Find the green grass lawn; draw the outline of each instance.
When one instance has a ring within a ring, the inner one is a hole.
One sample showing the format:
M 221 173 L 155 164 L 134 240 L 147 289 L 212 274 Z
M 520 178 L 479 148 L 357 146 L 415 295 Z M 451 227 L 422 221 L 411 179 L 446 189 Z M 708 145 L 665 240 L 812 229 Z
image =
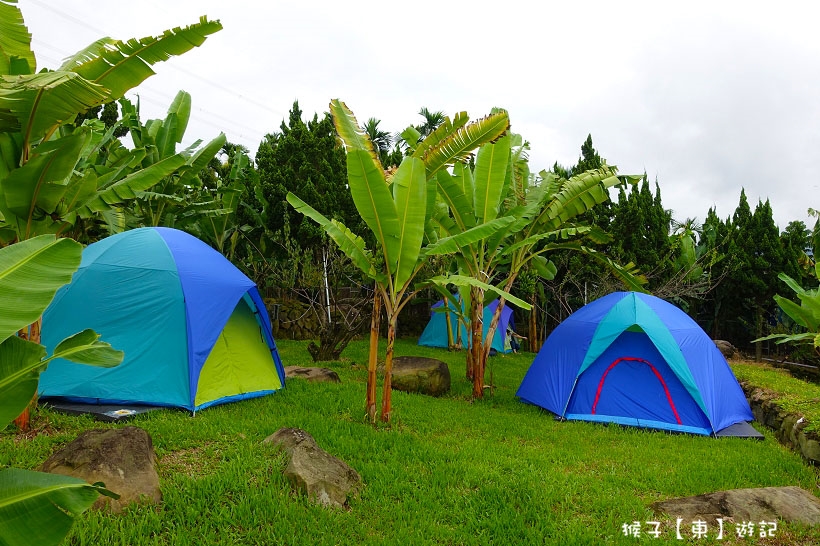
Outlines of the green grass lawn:
M 809 423 L 805 430 L 820 431 L 820 385 L 810 383 L 793 377 L 785 370 L 750 362 L 738 362 L 731 365 L 738 380 L 747 380 L 757 386 L 763 387 L 776 393 L 774 398 L 779 406 L 791 413 L 799 414 L 805 417 Z
M 158 457 L 164 501 L 159 507 L 135 507 L 120 515 L 85 513 L 77 520 L 67 544 L 109 545 L 428 544 L 675 544 L 675 523 L 651 512 L 647 504 L 657 500 L 733 488 L 796 485 L 817 493 L 817 472 L 796 454 L 780 445 L 768 430 L 764 441 L 717 439 L 576 422 L 556 422 L 549 413 L 517 401 L 515 392 L 534 355 L 528 353 L 492 357 L 487 375 L 495 384 L 494 393 L 478 403 L 470 400 L 471 385 L 464 379 L 464 354 L 417 347 L 412 340 L 398 340 L 396 355 L 434 356 L 449 363 L 453 378 L 452 394 L 440 399 L 394 392 L 393 423 L 373 428 L 364 419 L 366 342 L 355 342 L 344 352 L 342 362 L 324 363 L 340 374 L 342 384 L 314 384 L 292 379 L 284 390 L 272 396 L 210 408 L 196 414 L 169 410 L 149 412 L 130 422 L 150 432 Z M 299 427 L 310 433 L 322 448 L 347 462 L 362 475 L 365 486 L 348 510 L 324 509 L 291 492 L 282 474 L 285 458 L 262 440 L 282 427 Z M 0 434 L 0 464 L 32 469 L 84 429 L 111 425 L 40 409 L 33 423 L 42 433 L 30 439 L 18 439 L 10 429 Z M 780 523 L 774 539 L 745 538 L 686 540 L 682 543 L 749 544 L 820 544 L 820 530 Z M 312 365 L 304 342 L 280 341 L 280 353 L 286 365 Z M 625 537 L 623 523 L 661 521 L 661 537 Z M 691 535 L 691 522 L 683 522 L 684 535 Z M 727 527 L 727 538 L 734 535 L 734 527 Z

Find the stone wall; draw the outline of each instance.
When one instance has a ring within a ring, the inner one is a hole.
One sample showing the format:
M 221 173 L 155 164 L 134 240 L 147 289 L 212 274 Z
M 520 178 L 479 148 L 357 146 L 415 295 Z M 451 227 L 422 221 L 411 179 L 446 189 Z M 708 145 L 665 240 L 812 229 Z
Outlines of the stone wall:
M 264 301 L 271 315 L 271 321 L 274 337 L 278 339 L 299 340 L 317 339 L 320 325 L 318 318 L 308 305 L 294 299 L 276 300 L 270 299 Z
M 774 399 L 776 394 L 756 386 L 745 380 L 739 382 L 746 396 L 756 420 L 774 431 L 778 440 L 785 445 L 797 451 L 811 464 L 820 464 L 820 435 L 814 431 L 805 431 L 808 422 L 799 415 L 788 412 L 778 405 Z

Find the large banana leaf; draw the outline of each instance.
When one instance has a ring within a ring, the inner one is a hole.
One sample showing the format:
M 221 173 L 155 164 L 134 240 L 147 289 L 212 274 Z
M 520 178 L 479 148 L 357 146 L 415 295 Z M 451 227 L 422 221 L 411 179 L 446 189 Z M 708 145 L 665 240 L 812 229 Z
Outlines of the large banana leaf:
M 19 8 L 13 5 L 13 1 L 0 2 L 0 75 L 15 74 L 30 74 L 36 70 L 36 61 L 30 45 L 31 41 L 31 35 L 26 28 L 22 14 Z M 26 70 L 19 69 L 15 70 L 11 69 L 13 58 L 23 61 L 28 65 Z
M 560 250 L 570 250 L 580 252 L 607 267 L 614 275 L 620 279 L 629 290 L 639 292 L 646 292 L 645 286 L 648 281 L 634 263 L 620 264 L 611 259 L 605 254 L 594 249 L 575 242 L 567 242 L 565 243 L 549 243 L 539 250 L 538 254 L 546 254 L 553 251 Z
M 36 74 L 14 77 L 0 76 L 0 112 L 5 110 L 11 113 L 11 117 L 0 116 L 0 132 L 25 132 L 27 143 L 34 143 L 41 140 L 62 122 L 73 119 L 78 114 L 105 102 L 109 95 L 106 89 L 74 73 L 66 72 L 45 72 Z
M 454 285 L 460 287 L 472 286 L 480 288 L 487 292 L 491 292 L 511 303 L 523 310 L 529 310 L 533 307 L 525 301 L 500 288 L 478 280 L 472 277 L 461 275 L 450 274 L 450 275 L 431 277 L 428 282 L 441 286 Z
M 194 180 L 199 174 L 220 151 L 227 141 L 227 139 L 224 133 L 220 133 L 217 137 L 213 139 L 206 145 L 198 149 L 190 159 L 186 167 L 178 180 L 177 185 L 181 187 L 192 185 Z
M 155 138 L 157 159 L 165 158 L 173 155 L 176 151 L 176 136 L 178 133 L 178 119 L 175 113 L 169 113 L 163 121 L 157 124 L 158 129 Z
M 51 215 L 67 191 L 67 184 L 81 155 L 83 149 L 90 138 L 90 131 L 78 131 L 72 134 L 38 146 L 29 161 L 9 174 L 0 187 L 4 193 L 7 207 L 11 212 L 25 220 L 31 219 L 37 209 Z
M 808 307 L 802 306 L 788 299 L 775 294 L 774 298 L 779 307 L 797 324 L 805 328 L 813 330 L 817 330 L 820 323 L 820 316 L 815 315 Z
M 780 307 L 796 322 L 802 326 L 816 332 L 820 327 L 820 290 L 816 289 L 806 290 L 793 279 L 784 273 L 779 273 L 778 278 L 790 287 L 795 293 L 800 301 L 800 305 L 788 299 L 778 296 L 774 297 Z
M 461 190 L 469 199 L 468 204 L 472 204 L 472 199 L 475 189 L 475 184 L 472 169 L 467 165 L 463 163 L 456 163 L 453 167 L 453 179 Z
M 413 149 L 413 155 L 416 157 L 422 157 L 426 154 L 428 150 L 434 147 L 454 132 L 460 129 L 468 123 L 469 119 L 467 112 L 463 111 L 456 114 L 452 121 L 446 116 L 444 120 L 433 132 L 426 136 L 422 142 L 418 142 Z M 457 161 L 462 161 L 467 159 L 467 155 L 461 155 L 458 157 L 453 157 L 452 160 Z M 411 127 L 416 133 L 416 141 L 420 137 L 420 133 Z M 408 136 L 412 137 L 413 133 L 409 131 Z
M 545 280 L 553 280 L 557 274 L 557 268 L 554 262 L 551 261 L 540 255 L 537 255 L 532 258 L 531 263 L 536 273 Z
M 176 115 L 177 123 L 177 132 L 175 140 L 176 144 L 181 144 L 189 122 L 192 103 L 191 94 L 181 89 L 177 94 L 169 107 L 168 111 L 169 115 L 172 113 Z
M 289 192 L 286 197 L 287 201 L 298 212 L 312 219 L 320 225 L 359 269 L 371 278 L 384 280 L 384 276 L 377 274 L 370 254 L 366 249 L 363 239 L 355 235 L 345 226 L 339 222 L 329 219 L 308 205 L 293 193 Z
M 0 343 L 0 429 L 22 412 L 37 392 L 39 376 L 51 360 L 62 358 L 77 363 L 105 367 L 112 367 L 121 363 L 124 355 L 122 351 L 115 350 L 107 343 L 99 341 L 99 335 L 89 328 L 64 340 L 56 347 L 53 355 L 45 360 L 46 350 L 42 345 L 25 340 L 14 335 Z
M 511 216 L 505 216 L 486 223 L 479 224 L 468 230 L 446 237 L 440 239 L 436 242 L 425 247 L 425 254 L 430 255 L 438 255 L 451 254 L 456 252 L 488 237 L 512 224 L 516 219 Z
M 570 226 L 547 232 L 543 232 L 531 235 L 505 248 L 500 255 L 505 256 L 512 254 L 517 250 L 523 247 L 532 247 L 537 243 L 544 240 L 568 240 L 577 237 L 585 236 L 593 231 L 593 227 L 584 225 L 578 226 Z
M 450 211 L 455 222 L 461 230 L 466 230 L 476 226 L 476 221 L 470 201 L 464 192 L 462 187 L 447 171 L 443 170 L 437 173 L 435 177 L 439 195 Z M 462 173 L 461 179 L 463 182 L 463 168 Z
M 753 340 L 751 341 L 754 343 L 770 340 L 775 340 L 776 344 L 790 343 L 803 344 L 809 344 L 816 348 L 820 348 L 820 334 L 816 334 L 815 332 L 803 332 L 805 333 L 791 334 L 774 334 Z
M 378 243 L 384 251 L 387 277 L 393 277 L 396 269 L 400 247 L 400 230 L 398 214 L 395 203 L 384 179 L 384 174 L 366 150 L 358 149 L 350 149 L 347 154 L 348 182 L 353 200 L 359 214 L 374 234 Z
M 135 172 L 101 189 L 88 201 L 80 206 L 87 210 L 78 210 L 79 216 L 87 216 L 94 212 L 108 210 L 111 206 L 137 197 L 138 193 L 150 188 L 165 177 L 170 175 L 185 165 L 189 159 L 181 154 L 177 154 Z
M 427 183 L 424 164 L 420 159 L 409 157 L 403 160 L 393 179 L 393 187 L 394 197 L 398 218 L 399 230 L 398 247 L 396 252 L 397 260 L 395 284 L 395 289 L 400 289 L 412 276 L 418 263 L 424 234 L 425 219 L 427 204 Z
M 621 183 L 620 179 L 616 176 L 614 168 L 604 167 L 600 169 L 585 172 L 566 181 L 554 195 L 552 200 L 533 223 L 541 230 L 554 230 L 570 220 L 587 211 L 597 204 L 603 203 L 609 199 L 608 188 Z
M 330 104 L 330 111 L 338 136 L 344 143 L 346 150 L 364 150 L 370 155 L 374 163 L 380 167 L 381 165 L 379 158 L 368 135 L 359 125 L 353 113 L 346 105 L 346 104 L 338 99 L 333 99 Z
M 108 368 L 119 365 L 122 361 L 124 356 L 123 352 L 112 348 L 107 342 L 100 341 L 100 335 L 93 330 L 86 329 L 63 340 L 55 347 L 54 352 L 45 362 L 61 358 L 76 363 Z
M 476 161 L 475 176 L 474 210 L 478 222 L 489 222 L 497 217 L 508 177 L 508 168 L 510 156 L 510 137 L 506 136 L 493 143 L 484 144 L 479 150 Z
M 426 166 L 428 179 L 441 169 L 456 162 L 465 160 L 475 148 L 485 143 L 494 141 L 504 134 L 509 128 L 509 118 L 506 112 L 498 112 L 457 128 L 433 146 L 426 149 L 421 157 Z M 418 150 L 414 155 L 419 156 Z
M 80 263 L 82 248 L 80 244 L 70 239 L 58 239 L 50 235 L 42 235 L 0 249 L 0 341 L 4 340 L 35 321 L 40 317 L 60 287 L 69 282 Z
M 153 74 L 152 65 L 184 53 L 202 44 L 208 36 L 222 29 L 220 21 L 210 21 L 203 15 L 199 22 L 184 28 L 178 27 L 164 32 L 161 36 L 123 41 L 107 39 L 100 40 L 66 60 L 59 70 L 74 72 L 106 88 L 110 98 L 118 98 Z
M 0 430 L 4 428 L 25 409 L 36 393 L 40 374 L 45 368 L 43 361 L 46 355 L 46 350 L 42 345 L 25 340 L 16 336 L 12 336 L 0 343 Z
M 9 468 L 0 472 L 0 544 L 7 546 L 50 546 L 60 544 L 71 527 L 74 517 L 89 508 L 101 494 L 115 498 L 119 496 L 105 489 L 103 484 L 90 485 L 74 477 Z

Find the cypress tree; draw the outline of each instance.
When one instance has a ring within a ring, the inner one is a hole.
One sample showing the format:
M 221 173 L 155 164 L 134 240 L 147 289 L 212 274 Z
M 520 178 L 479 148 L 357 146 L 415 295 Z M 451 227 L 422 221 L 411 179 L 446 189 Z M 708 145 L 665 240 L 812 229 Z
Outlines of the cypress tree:
M 347 186 L 346 161 L 344 149 L 337 143 L 335 131 L 329 112 L 320 119 L 316 114 L 305 124 L 297 100 L 291 109 L 288 121 L 281 124 L 279 132 L 266 135 L 258 150 L 256 157 L 257 169 L 264 197 L 270 205 L 268 216 L 268 228 L 275 233 L 284 233 L 284 223 L 288 222 L 289 233 L 302 249 L 320 249 L 324 241 L 323 229 L 291 209 L 285 199 L 288 190 L 298 194 L 326 217 L 339 219 L 353 230 L 361 233 L 361 219 L 357 213 Z

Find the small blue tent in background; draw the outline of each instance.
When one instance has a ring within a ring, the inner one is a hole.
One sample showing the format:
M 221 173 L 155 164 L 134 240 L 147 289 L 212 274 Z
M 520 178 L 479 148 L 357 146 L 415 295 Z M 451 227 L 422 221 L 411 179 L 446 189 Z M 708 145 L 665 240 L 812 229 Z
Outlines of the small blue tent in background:
M 432 306 L 430 320 L 419 338 L 418 345 L 434 347 L 448 348 L 448 341 L 446 317 L 444 312 L 438 312 L 434 309 L 444 307 L 444 301 L 440 300 Z M 506 303 L 501 312 L 497 329 L 495 333 L 491 347 L 501 354 L 511 352 L 511 348 L 505 348 L 505 337 L 508 326 L 514 328 L 513 310 Z M 486 337 L 492 317 L 498 305 L 497 298 L 484 307 L 483 320 L 483 335 Z M 453 312 L 451 316 L 451 325 L 454 340 L 458 337 L 456 331 L 459 322 L 455 312 L 455 308 L 452 303 L 448 301 L 448 306 Z M 462 323 L 461 328 L 462 347 L 468 348 L 471 344 L 471 337 Z
M 168 228 L 154 227 L 129 230 L 85 247 L 80 267 L 70 283 L 59 290 L 43 317 L 42 341 L 51 351 L 61 339 L 81 329 L 93 328 L 103 340 L 125 353 L 123 364 L 107 369 L 75 364 L 61 359 L 51 363 L 39 379 L 40 396 L 66 398 L 73 401 L 103 404 L 137 404 L 178 407 L 193 411 L 224 402 L 265 395 L 284 387 L 285 375 L 271 331 L 270 320 L 256 285 L 221 254 L 188 233 Z
M 670 303 L 650 295 L 631 292 L 615 292 L 589 303 L 562 322 L 549 336 L 524 378 L 517 393 L 522 400 L 540 406 L 565 419 L 605 422 L 706 435 L 734 435 L 726 432 L 732 427 L 742 423 L 746 429 L 738 435 L 759 436 L 746 422 L 754 419 L 744 394 L 724 357 L 704 331 L 684 312 Z

